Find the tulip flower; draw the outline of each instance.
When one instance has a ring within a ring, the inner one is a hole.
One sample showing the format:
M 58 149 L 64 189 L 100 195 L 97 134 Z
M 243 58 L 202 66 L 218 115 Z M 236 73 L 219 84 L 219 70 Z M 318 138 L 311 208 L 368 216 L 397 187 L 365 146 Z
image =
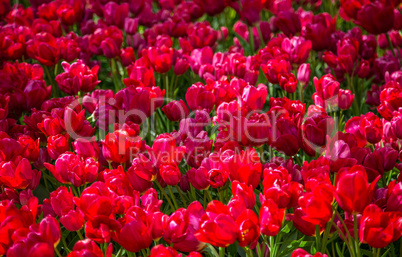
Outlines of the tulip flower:
M 274 236 L 278 234 L 282 225 L 284 216 L 285 214 L 285 209 L 281 209 L 276 205 L 274 201 L 270 200 L 267 200 L 261 208 L 260 210 L 259 217 L 259 222 L 261 226 L 261 233 L 268 236 Z
M 172 243 L 174 248 L 180 251 L 184 252 L 199 251 L 205 247 L 205 244 L 197 240 L 194 234 L 197 232 L 200 227 L 200 223 L 201 217 L 206 213 L 199 202 L 193 202 L 188 206 L 187 210 L 183 209 L 182 208 L 173 213 L 167 221 L 166 226 L 165 232 L 163 237 L 168 243 Z
M 362 166 L 356 165 L 350 168 L 344 168 L 339 171 L 336 177 L 335 183 L 336 189 L 335 193 L 335 197 L 340 207 L 345 211 L 352 213 L 361 213 L 367 205 L 371 203 L 373 197 L 376 184 L 380 177 L 379 176 L 369 185 L 366 171 Z
M 82 160 L 77 156 L 70 152 L 65 152 L 58 157 L 54 166 L 48 163 L 45 163 L 45 166 L 53 175 L 60 183 L 67 184 L 73 184 L 76 188 L 87 183 L 91 183 L 95 181 L 98 173 L 98 164 L 93 158 L 89 158 Z
M 218 247 L 226 247 L 236 241 L 238 236 L 238 229 L 234 219 L 231 216 L 229 212 L 229 208 L 220 202 L 215 200 L 208 204 L 205 214 L 201 217 L 200 224 L 200 229 L 195 234 L 195 236 L 199 241 L 211 244 Z
M 361 221 L 359 232 L 360 241 L 363 243 L 366 243 L 375 248 L 385 248 L 389 244 L 399 239 L 401 235 L 400 228 L 402 220 L 401 214 L 397 212 L 383 212 L 377 205 L 371 204 L 364 209 Z
M 152 216 L 137 206 L 132 206 L 127 212 L 124 217 L 118 219 L 121 225 L 121 229 L 116 231 L 114 237 L 116 242 L 123 246 L 127 250 L 131 252 L 137 252 L 150 246 L 152 242 Z

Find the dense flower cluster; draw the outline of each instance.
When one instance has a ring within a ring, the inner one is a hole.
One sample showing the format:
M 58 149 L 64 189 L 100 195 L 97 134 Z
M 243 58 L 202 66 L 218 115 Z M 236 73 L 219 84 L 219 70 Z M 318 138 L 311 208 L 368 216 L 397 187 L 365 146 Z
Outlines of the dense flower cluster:
M 402 2 L 398 0 L 338 0 L 328 1 L 306 0 L 122 0 L 31 0 L 15 5 L 9 0 L 0 0 L 0 256 L 69 256 L 191 256 L 258 256 L 325 257 L 348 256 L 402 256 L 402 35 Z

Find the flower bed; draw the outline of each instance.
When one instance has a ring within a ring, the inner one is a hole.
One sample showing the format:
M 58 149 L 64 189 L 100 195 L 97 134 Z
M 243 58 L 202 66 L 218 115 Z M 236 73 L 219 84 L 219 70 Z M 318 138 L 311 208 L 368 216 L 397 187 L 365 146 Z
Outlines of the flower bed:
M 19 4 L 8 0 L 0 1 L 0 256 L 14 257 L 81 256 L 113 257 L 130 256 L 223 256 L 318 257 L 402 256 L 402 148 L 402 23 L 401 0 L 344 0 L 338 1 L 296 0 L 134 0 L 120 1 L 76 0 L 26 0 Z

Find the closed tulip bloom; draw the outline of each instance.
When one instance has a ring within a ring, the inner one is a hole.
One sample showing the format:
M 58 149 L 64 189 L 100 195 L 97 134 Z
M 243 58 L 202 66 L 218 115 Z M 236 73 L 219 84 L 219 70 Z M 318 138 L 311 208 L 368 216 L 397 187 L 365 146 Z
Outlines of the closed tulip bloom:
M 336 177 L 335 184 L 336 188 L 335 193 L 335 197 L 340 207 L 345 211 L 352 213 L 361 213 L 367 205 L 371 203 L 374 194 L 376 183 L 379 179 L 379 175 L 371 184 L 368 183 L 368 179 L 366 171 L 361 165 L 356 165 L 350 168 L 342 168 L 338 173 Z
M 283 73 L 279 75 L 278 76 L 279 84 L 283 90 L 284 90 L 289 93 L 293 93 L 296 91 L 297 85 L 297 81 L 295 76 L 291 73 L 285 74 L 287 73 Z
M 135 170 L 137 166 L 132 166 L 128 169 L 127 173 L 127 177 L 134 190 L 136 190 L 142 193 L 152 187 L 152 182 L 145 179 L 144 179 L 138 175 L 137 174 Z
M 231 186 L 233 197 L 241 197 L 244 201 L 248 209 L 253 209 L 256 203 L 256 199 L 254 191 L 252 186 L 249 186 L 244 183 L 241 183 L 237 181 L 233 181 Z
M 28 111 L 32 108 L 37 108 L 39 109 L 44 101 L 50 98 L 52 90 L 52 87 L 49 85 L 47 86 L 44 80 L 30 80 L 26 86 L 24 90 Z
M 121 49 L 120 57 L 122 65 L 126 67 L 134 63 L 135 61 L 135 53 L 133 48 L 129 47 Z
M 120 50 L 119 51 L 119 47 L 116 43 L 112 38 L 109 37 L 107 38 L 101 42 L 100 47 L 103 53 L 106 57 L 110 59 L 119 56 Z
M 391 181 L 388 186 L 387 196 L 386 211 L 402 211 L 402 182 L 392 181 Z
M 105 158 L 109 162 L 124 163 L 128 161 L 129 159 L 137 154 L 143 146 L 143 142 L 141 138 L 137 135 L 137 131 L 131 129 L 128 125 L 124 124 L 122 128 L 106 135 L 106 136 L 102 143 L 103 147 L 102 152 Z
M 349 109 L 352 105 L 355 95 L 350 92 L 352 91 L 349 90 L 339 89 L 338 101 L 338 105 L 340 109 L 345 110 Z
M 126 17 L 124 21 L 124 30 L 127 34 L 132 35 L 133 35 L 137 32 L 138 24 L 139 19 L 137 18 L 130 18 Z
M 164 182 L 168 185 L 173 186 L 177 185 L 180 181 L 182 175 L 176 163 L 172 163 L 170 164 L 163 164 L 159 166 L 159 171 Z
M 331 43 L 331 35 L 336 29 L 336 17 L 332 18 L 330 14 L 326 13 L 321 13 L 314 16 L 313 17 L 311 22 L 306 25 L 301 34 L 312 42 L 312 48 L 317 51 L 323 50 L 329 48 Z
M 279 208 L 273 200 L 269 199 L 269 200 L 265 201 L 263 206 L 261 207 L 259 215 L 259 221 L 261 228 L 261 233 L 268 236 L 274 236 L 278 234 L 282 225 L 284 216 L 285 214 L 285 209 Z
M 229 212 L 229 208 L 220 202 L 215 200 L 208 204 L 206 212 L 202 217 L 200 223 L 200 228 L 195 235 L 197 239 L 203 242 L 211 244 L 218 247 L 226 247 L 233 243 L 237 240 L 238 234 L 238 229 L 236 224 L 234 220 L 231 216 Z
M 133 206 L 126 213 L 123 218 L 118 219 L 122 226 L 120 230 L 116 231 L 115 236 L 115 241 L 118 243 L 128 251 L 133 252 L 137 252 L 150 246 L 152 242 L 152 216 L 150 215 L 139 207 Z
M 334 125 L 334 121 L 331 116 L 330 116 L 325 112 L 317 113 L 313 113 L 309 115 L 301 126 L 301 139 L 302 143 L 301 148 L 310 156 L 314 156 L 317 151 L 321 151 L 326 144 L 327 136 L 331 134 Z
M 314 188 L 312 192 L 304 193 L 299 199 L 299 204 L 304 213 L 303 219 L 306 221 L 316 225 L 320 225 L 321 227 L 325 227 L 326 223 L 331 219 L 332 215 L 332 203 L 334 198 L 332 185 L 324 183 L 320 183 Z
M 185 146 L 177 147 L 175 138 L 171 134 L 165 133 L 157 136 L 153 143 L 152 148 L 148 147 L 147 146 L 147 150 L 153 160 L 157 166 L 165 164 L 179 164 L 182 159 L 184 155 L 185 151 Z
M 99 181 L 94 183 L 83 191 L 79 199 L 76 203 L 80 211 L 85 215 L 85 219 L 91 220 L 97 217 L 98 215 L 109 216 L 112 214 L 112 199 L 110 193 L 108 189 L 104 183 Z
M 193 168 L 187 171 L 187 174 L 186 172 L 189 181 L 194 188 L 198 190 L 206 190 L 209 188 L 210 184 L 208 180 L 208 172 L 209 170 L 202 165 L 197 169 Z
M 69 135 L 68 134 L 62 135 L 64 134 L 57 134 L 57 135 L 49 137 L 48 139 L 47 146 L 48 153 L 51 158 L 51 159 L 55 160 L 62 154 L 69 150 L 69 142 L 68 144 L 69 139 Z
M 304 63 L 299 66 L 297 74 L 297 79 L 301 85 L 305 88 L 308 84 L 310 79 L 311 70 L 310 65 L 309 63 Z
M 179 100 L 181 101 L 173 101 L 169 103 L 162 108 L 162 110 L 170 121 L 179 121 L 185 118 L 189 115 L 189 110 L 183 100 Z
M 336 80 L 334 76 L 330 74 L 326 74 L 328 75 L 325 75 L 319 79 L 315 77 L 313 81 L 315 86 L 316 91 L 317 92 L 313 94 L 313 99 L 315 104 L 324 108 L 327 108 L 328 106 L 335 107 L 337 107 L 336 106 L 338 102 L 339 86 L 339 82 L 337 81 Z
M 275 21 L 277 27 L 288 37 L 294 35 L 299 32 L 301 31 L 301 27 L 299 15 L 297 13 L 290 11 L 280 11 L 277 15 Z
M 191 110 L 204 109 L 206 109 L 208 113 L 212 110 L 215 104 L 215 98 L 214 94 L 210 91 L 203 85 L 200 83 L 192 85 L 190 88 L 187 89 L 186 96 L 185 96 L 187 104 L 188 104 Z
M 94 159 L 94 160 L 98 160 L 100 152 L 100 150 L 99 146 L 96 141 L 95 137 L 93 137 L 89 140 L 82 138 L 77 138 L 73 145 L 74 150 L 79 157 L 84 159 L 90 157 Z
M 55 191 L 51 192 L 50 197 L 50 202 L 54 211 L 57 215 L 57 216 L 61 216 L 67 213 L 72 209 L 74 209 L 73 195 L 71 189 L 69 191 L 66 187 L 62 186 Z
M 23 148 L 24 150 L 21 154 L 22 157 L 26 158 L 32 162 L 34 162 L 38 160 L 40 154 L 39 151 L 39 139 L 36 140 L 36 141 L 31 138 L 30 136 L 26 135 L 22 135 L 18 137 L 18 141 Z

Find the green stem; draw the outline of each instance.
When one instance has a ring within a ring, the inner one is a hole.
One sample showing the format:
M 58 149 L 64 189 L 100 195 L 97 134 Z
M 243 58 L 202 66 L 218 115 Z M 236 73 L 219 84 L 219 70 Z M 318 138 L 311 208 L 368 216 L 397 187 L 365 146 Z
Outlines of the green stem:
M 187 205 L 184 195 L 182 193 L 180 188 L 178 187 L 180 186 L 175 185 L 177 186 L 175 186 L 177 190 L 179 193 L 181 199 L 184 205 L 187 206 Z
M 116 93 L 121 89 L 120 80 L 119 82 L 118 73 L 116 62 L 116 61 L 113 57 L 111 60 L 111 65 L 113 80 Z
M 175 197 L 171 189 L 171 186 L 169 185 L 167 186 L 172 199 L 175 207 L 175 210 L 179 209 L 178 205 L 175 199 Z
M 386 37 L 392 52 L 393 56 L 396 57 L 393 45 L 389 34 L 387 33 L 385 33 Z
M 275 241 L 275 240 L 274 236 L 270 236 L 269 238 L 269 242 L 270 248 L 269 246 L 270 253 L 273 255 L 271 256 L 276 256 Z
M 253 55 L 254 53 L 255 48 L 254 47 L 254 39 L 253 28 L 252 26 L 248 26 L 249 36 L 250 45 L 251 51 L 250 55 Z
M 162 187 L 156 179 L 155 181 L 154 181 L 157 186 L 162 193 L 163 195 L 167 200 L 167 201 L 171 208 L 172 212 L 176 211 L 175 210 L 175 209 L 170 199 Z
M 80 240 L 84 240 L 84 238 L 80 231 L 81 230 L 78 230 L 76 231 L 80 239 Z
M 219 247 L 219 255 L 220 257 L 224 257 L 225 255 L 225 248 L 223 247 Z
M 70 186 L 71 190 L 72 188 L 73 195 L 79 198 L 80 196 L 77 191 L 77 190 L 74 186 Z
M 60 253 L 57 248 L 53 248 L 55 249 L 55 253 L 56 253 L 58 257 L 62 257 L 62 255 Z
M 165 96 L 167 101 L 169 101 L 169 94 L 170 96 L 169 91 L 169 82 L 168 73 L 166 73 L 164 74 L 165 80 L 165 90 L 166 88 Z
M 316 249 L 321 249 L 321 240 L 320 227 L 319 225 L 315 225 L 316 235 Z
M 337 230 L 341 237 L 341 239 L 343 239 L 348 249 L 352 256 L 355 256 L 352 254 L 352 250 L 350 245 L 349 245 L 347 236 L 341 231 L 339 227 L 335 224 L 333 220 L 331 222 L 333 226 Z
M 349 249 L 351 253 L 352 256 L 356 256 L 355 252 L 351 250 L 353 249 L 352 246 L 352 238 L 349 232 L 348 228 L 345 223 L 343 219 L 337 209 L 335 208 L 336 215 L 337 215 L 343 226 L 347 234 L 347 237 L 345 241 L 349 241 L 348 242 L 350 246 Z
M 304 86 L 300 84 L 299 85 L 299 89 L 298 87 L 300 100 L 303 104 L 304 102 Z
M 45 73 L 49 83 L 51 84 L 52 88 L 52 93 L 53 97 L 57 98 L 58 96 L 59 98 L 59 93 L 58 91 L 59 89 L 50 73 L 49 69 L 48 67 L 44 65 L 43 68 L 44 66 Z
M 68 248 L 68 247 L 64 237 L 62 235 L 61 239 L 63 244 L 64 250 L 68 253 L 72 251 Z
M 207 196 L 210 203 L 212 200 L 213 200 L 208 189 L 206 189 L 205 191 L 204 189 L 204 194 L 205 192 Z
M 356 251 L 356 255 L 359 257 L 361 256 L 360 252 L 360 248 L 358 240 L 359 240 L 358 234 L 357 221 L 357 215 L 355 214 L 353 214 L 354 224 L 354 239 Z

